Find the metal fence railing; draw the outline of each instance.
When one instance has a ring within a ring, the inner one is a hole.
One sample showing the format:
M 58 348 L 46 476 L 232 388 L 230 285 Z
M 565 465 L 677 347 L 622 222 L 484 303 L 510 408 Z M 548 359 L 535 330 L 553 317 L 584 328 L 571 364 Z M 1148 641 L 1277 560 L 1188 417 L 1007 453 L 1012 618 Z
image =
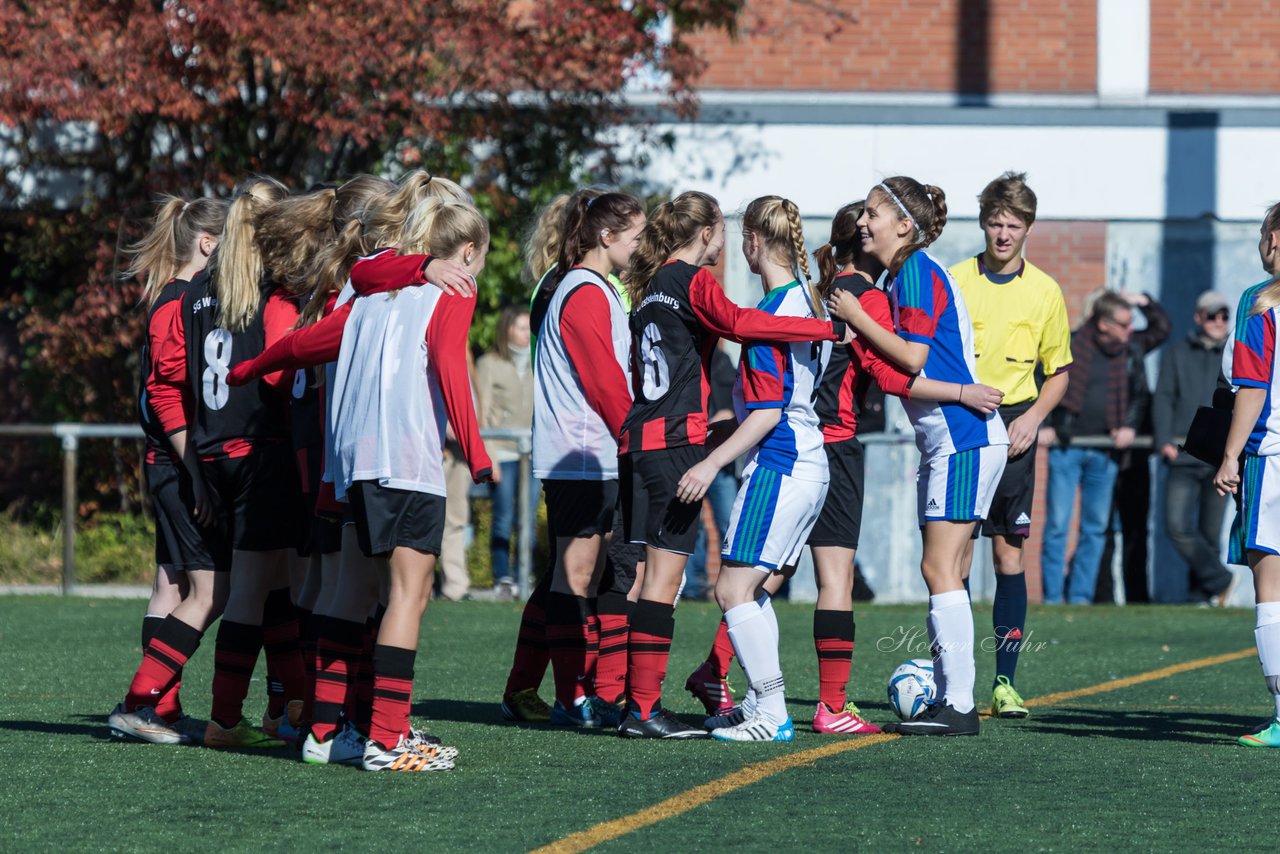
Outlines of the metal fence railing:
M 76 585 L 76 537 L 78 510 L 77 468 L 80 442 L 87 439 L 141 439 L 145 436 L 139 425 L 56 423 L 52 424 L 0 424 L 0 437 L 29 438 L 57 438 L 63 451 L 61 508 L 62 524 L 62 559 L 61 592 L 65 595 L 74 593 Z M 536 501 L 530 501 L 528 485 L 531 477 L 531 430 L 481 429 L 482 438 L 516 441 L 519 459 L 517 576 L 521 598 L 528 597 L 533 556 L 536 518 Z

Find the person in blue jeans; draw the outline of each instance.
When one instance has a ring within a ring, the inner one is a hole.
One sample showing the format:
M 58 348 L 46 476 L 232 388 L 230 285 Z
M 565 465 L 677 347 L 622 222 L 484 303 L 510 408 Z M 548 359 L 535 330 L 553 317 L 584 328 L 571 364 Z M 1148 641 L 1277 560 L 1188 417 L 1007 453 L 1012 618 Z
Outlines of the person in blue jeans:
M 500 316 L 496 332 L 495 348 L 476 361 L 475 387 L 481 428 L 529 429 L 532 423 L 533 385 L 530 367 L 530 315 L 526 308 L 513 306 L 505 309 Z M 494 591 L 500 598 L 514 599 L 517 591 L 510 567 L 510 545 L 518 509 L 519 459 L 516 442 L 508 440 L 491 439 L 486 441 L 486 447 L 495 466 L 493 482 L 488 487 L 492 503 L 490 544 Z M 537 501 L 540 484 L 531 476 L 527 485 L 530 505 Z
M 1046 523 L 1041 559 L 1044 603 L 1061 604 L 1064 600 L 1064 576 L 1067 544 L 1076 491 L 1080 491 L 1080 523 L 1077 544 L 1065 585 L 1065 600 L 1072 604 L 1092 604 L 1112 503 L 1112 494 L 1119 469 L 1149 408 L 1150 395 L 1142 358 L 1168 338 L 1170 324 L 1161 306 L 1148 295 L 1104 291 L 1093 301 L 1088 320 L 1072 334 L 1071 350 L 1074 357 L 1067 392 L 1040 438 L 1050 448 Z M 1146 329 L 1134 331 L 1134 310 L 1141 310 L 1146 319 Z M 1094 439 L 1086 446 L 1072 444 L 1073 439 Z
M 732 407 L 732 395 L 737 373 L 731 360 L 720 345 L 713 354 L 709 379 L 708 412 L 708 424 L 734 418 Z M 708 488 L 705 499 L 710 505 L 718 534 L 723 539 L 738 490 L 738 480 L 733 467 L 727 467 L 719 472 Z M 686 565 L 684 598 L 701 599 L 706 597 L 709 587 L 706 564 L 707 548 L 707 529 L 700 524 L 694 552 Z

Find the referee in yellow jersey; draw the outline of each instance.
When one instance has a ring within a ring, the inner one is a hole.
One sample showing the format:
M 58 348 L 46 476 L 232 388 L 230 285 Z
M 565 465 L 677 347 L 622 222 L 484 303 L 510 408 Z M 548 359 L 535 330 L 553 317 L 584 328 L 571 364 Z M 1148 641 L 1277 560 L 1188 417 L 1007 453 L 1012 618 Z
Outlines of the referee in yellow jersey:
M 1017 663 L 1026 628 L 1027 594 L 1023 564 L 1023 544 L 1030 531 L 1038 438 L 1041 425 L 1066 392 L 1071 361 L 1070 332 L 1063 294 L 1055 280 L 1023 258 L 1023 247 L 1034 226 L 1037 200 L 1021 173 L 1007 172 L 987 185 L 980 195 L 980 222 L 987 246 L 983 252 L 949 269 L 963 296 L 974 328 L 974 343 L 978 380 L 1005 393 L 1000 414 L 1009 431 L 1009 459 L 981 533 L 991 538 L 996 580 L 993 614 L 996 663 L 992 710 L 993 717 L 1022 718 L 1029 714 L 1013 684 Z M 964 556 L 966 582 L 972 558 L 972 541 Z M 1037 389 L 1036 366 L 1041 367 L 1046 380 Z

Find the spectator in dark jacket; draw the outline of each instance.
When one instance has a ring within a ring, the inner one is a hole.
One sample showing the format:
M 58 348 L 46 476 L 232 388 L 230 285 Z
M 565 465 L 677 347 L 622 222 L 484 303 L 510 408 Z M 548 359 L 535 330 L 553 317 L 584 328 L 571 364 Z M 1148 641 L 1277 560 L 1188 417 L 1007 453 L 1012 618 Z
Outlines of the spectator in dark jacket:
M 1205 291 L 1197 300 L 1195 314 L 1196 329 L 1183 339 L 1170 345 L 1164 352 L 1153 401 L 1154 445 L 1168 466 L 1165 508 L 1167 530 L 1174 545 L 1189 569 L 1188 602 L 1218 601 L 1231 586 L 1232 575 L 1219 558 L 1220 535 L 1227 498 L 1218 494 L 1213 485 L 1214 468 L 1178 450 L 1198 407 L 1210 405 L 1215 388 L 1227 385 L 1221 374 L 1222 353 L 1230 330 L 1230 306 L 1226 297 L 1215 291 Z M 1177 601 L 1171 591 L 1156 589 L 1157 601 Z
M 1112 494 L 1117 474 L 1147 414 L 1150 398 L 1143 357 L 1167 338 L 1170 327 L 1166 313 L 1150 295 L 1105 292 L 1096 297 L 1087 320 L 1072 336 L 1071 349 L 1074 358 L 1067 392 L 1052 416 L 1052 428 L 1043 438 L 1063 443 L 1049 451 L 1048 516 L 1041 556 L 1045 603 L 1062 603 L 1064 594 L 1064 569 L 1069 526 L 1077 489 L 1081 494 L 1081 519 L 1076 551 L 1072 557 L 1067 601 L 1085 605 L 1093 601 L 1101 552 L 1112 505 Z M 1134 331 L 1134 309 L 1141 310 L 1147 321 L 1146 329 Z M 1086 440 L 1086 446 L 1072 445 L 1073 440 Z

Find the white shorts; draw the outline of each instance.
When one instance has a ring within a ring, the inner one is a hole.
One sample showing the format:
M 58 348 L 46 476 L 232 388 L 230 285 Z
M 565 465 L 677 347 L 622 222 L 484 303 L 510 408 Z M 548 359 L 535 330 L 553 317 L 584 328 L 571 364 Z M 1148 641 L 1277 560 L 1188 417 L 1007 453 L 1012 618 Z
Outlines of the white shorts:
M 926 521 L 948 520 L 955 521 L 975 521 L 985 519 L 990 509 L 996 488 L 1002 476 L 1008 457 L 1008 445 L 993 445 L 947 455 L 920 464 L 917 477 L 917 508 L 918 524 L 923 527 Z
M 1240 484 L 1241 506 L 1232 524 L 1228 560 L 1232 564 L 1247 565 L 1247 551 L 1253 550 L 1270 554 L 1280 554 L 1280 455 L 1257 456 L 1245 454 Z
M 817 521 L 828 490 L 828 483 L 799 479 L 760 467 L 754 462 L 747 466 L 732 511 L 722 551 L 722 560 L 743 565 L 761 567 L 774 570 L 795 565 L 812 529 Z

